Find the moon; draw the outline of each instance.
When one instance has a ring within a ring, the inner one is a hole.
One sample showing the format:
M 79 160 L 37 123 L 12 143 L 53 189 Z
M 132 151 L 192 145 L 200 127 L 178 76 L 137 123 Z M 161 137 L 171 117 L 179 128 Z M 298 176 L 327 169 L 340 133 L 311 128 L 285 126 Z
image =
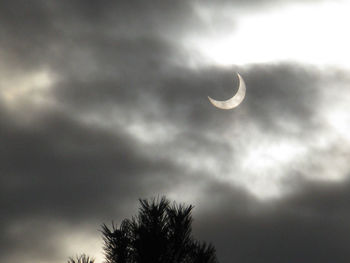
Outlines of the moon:
M 243 79 L 239 73 L 237 73 L 237 75 L 239 79 L 239 87 L 235 95 L 229 99 L 224 101 L 220 101 L 213 99 L 212 98 L 208 96 L 209 101 L 217 108 L 227 110 L 232 109 L 238 106 L 244 99 L 246 92 L 246 87 L 245 83 Z

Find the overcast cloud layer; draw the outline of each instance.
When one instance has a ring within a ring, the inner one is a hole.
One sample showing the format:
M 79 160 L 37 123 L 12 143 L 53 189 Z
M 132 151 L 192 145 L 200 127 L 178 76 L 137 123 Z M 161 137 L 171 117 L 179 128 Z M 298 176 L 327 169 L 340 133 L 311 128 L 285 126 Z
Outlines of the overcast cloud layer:
M 238 31 L 241 17 L 302 5 L 300 1 L 217 1 L 215 5 L 209 1 L 0 1 L 0 195 L 0 261 L 5 263 L 64 262 L 70 256 L 84 251 L 102 262 L 101 240 L 99 230 L 102 223 L 117 222 L 136 213 L 139 198 L 166 195 L 173 200 L 195 205 L 194 218 L 194 232 L 200 239 L 213 242 L 220 262 L 309 262 L 349 262 L 350 220 L 349 143 L 350 78 L 348 69 L 339 65 L 328 66 L 290 61 L 224 65 L 215 63 L 198 50 L 189 39 L 201 38 L 207 34 L 212 40 L 230 30 L 233 35 Z M 248 86 L 245 101 L 234 111 L 220 111 L 207 101 L 207 95 L 217 99 L 225 99 L 232 95 L 232 89 L 239 84 L 234 72 L 240 72 Z M 327 1 L 310 1 L 304 5 L 324 5 Z M 224 10 L 234 10 L 230 16 Z M 335 1 L 339 5 L 348 1 Z

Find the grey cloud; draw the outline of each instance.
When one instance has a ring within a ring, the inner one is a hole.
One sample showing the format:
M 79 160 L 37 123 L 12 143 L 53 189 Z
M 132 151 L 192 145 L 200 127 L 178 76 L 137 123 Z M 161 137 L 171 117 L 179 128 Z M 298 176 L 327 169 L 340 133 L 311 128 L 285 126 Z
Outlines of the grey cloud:
M 147 2 L 141 1 L 119 1 L 115 2 L 105 1 L 101 2 L 89 1 L 60 2 L 54 1 L 41 1 L 37 0 L 29 4 L 25 1 L 2 1 L 0 8 L 0 14 L 2 18 L 1 31 L 1 47 L 5 48 L 12 60 L 16 60 L 20 66 L 32 67 L 42 64 L 51 64 L 60 59 L 69 58 L 70 48 L 78 46 L 83 49 L 88 42 L 101 38 L 107 39 L 108 43 L 118 45 L 118 38 L 136 38 L 140 36 L 157 36 L 164 32 L 171 35 L 179 36 L 179 32 L 183 32 L 188 24 L 196 23 L 196 19 L 192 19 L 192 10 L 187 1 L 172 2 L 168 1 Z
M 174 123 L 182 122 L 182 124 L 191 128 L 210 128 L 214 123 L 216 128 L 223 124 L 222 120 L 235 114 L 231 112 L 219 112 L 208 103 L 207 95 L 220 99 L 225 99 L 232 95 L 237 84 L 237 80 L 231 72 L 240 71 L 243 75 L 248 86 L 246 99 L 240 107 L 250 120 L 267 130 L 284 130 L 281 120 L 298 124 L 301 130 L 313 130 L 317 124 L 312 122 L 312 117 L 315 112 L 315 107 L 322 93 L 324 79 L 319 71 L 297 65 L 280 64 L 275 66 L 265 65 L 259 65 L 246 69 L 234 69 L 210 67 L 198 70 L 182 69 L 167 60 L 177 51 L 167 47 L 166 43 L 157 43 L 161 48 L 151 49 L 141 43 L 137 48 L 143 50 L 144 56 L 135 57 L 132 51 L 134 47 L 128 47 L 128 51 L 123 51 L 124 58 L 112 66 L 116 68 L 115 75 L 102 72 L 103 78 L 99 77 L 97 72 L 91 76 L 90 81 L 75 79 L 79 77 L 66 78 L 56 89 L 56 94 L 60 100 L 69 102 L 77 108 L 81 107 L 85 108 L 119 104 L 129 112 L 133 112 L 160 120 L 167 120 Z M 154 112 L 154 107 L 148 103 L 156 103 L 159 112 Z M 125 68 L 128 64 L 136 67 Z M 155 101 L 151 102 L 147 98 L 151 98 Z M 132 54 L 129 58 L 127 54 Z M 102 68 L 104 63 L 100 63 Z M 148 111 L 153 108 L 153 112 Z
M 1 127 L 1 154 L 2 166 L 1 203 L 7 212 L 3 217 L 12 220 L 17 217 L 25 218 L 34 215 L 43 215 L 68 218 L 81 218 L 85 216 L 94 214 L 98 217 L 102 211 L 109 211 L 115 200 L 124 201 L 126 196 L 132 196 L 136 199 L 145 192 L 160 188 L 166 180 L 147 178 L 147 174 L 161 173 L 165 175 L 173 170 L 172 165 L 162 160 L 153 160 L 139 154 L 131 138 L 126 135 L 111 132 L 77 123 L 68 117 L 50 114 L 41 120 L 28 127 L 18 126 L 5 122 Z M 143 180 L 150 182 L 148 189 L 144 188 Z
M 306 260 L 310 262 L 329 262 L 333 257 L 339 262 L 347 262 L 350 256 L 345 245 L 349 242 L 348 227 L 349 209 L 347 205 L 349 188 L 349 183 L 343 183 L 325 184 L 314 182 L 299 183 L 299 191 L 281 200 L 265 203 L 258 201 L 248 194 L 238 188 L 230 187 L 214 181 L 207 181 L 200 201 L 195 202 L 195 216 L 194 229 L 196 236 L 204 240 L 213 242 L 217 249 L 220 262 L 244 261 L 251 262 L 261 262 L 261 260 L 272 262 L 277 262 L 295 260 Z M 52 256 L 47 255 L 47 260 L 53 257 L 64 259 L 58 255 L 59 251 L 49 247 Z M 132 206 L 131 213 L 136 213 L 136 202 Z M 31 233 L 31 237 L 38 237 L 38 232 Z M 44 247 L 51 246 L 49 242 Z M 48 237 L 44 235 L 43 240 Z
M 304 65 L 284 64 L 224 68 L 212 66 L 194 68 L 187 65 L 189 54 L 179 43 L 178 38 L 185 32 L 199 33 L 207 30 L 206 25 L 194 12 L 191 1 L 64 1 L 1 1 L 0 6 L 0 45 L 5 58 L 1 65 L 2 72 L 17 74 L 44 67 L 56 74 L 57 79 L 49 93 L 58 106 L 48 110 L 23 124 L 5 105 L 0 105 L 0 183 L 1 231 L 0 245 L 3 251 L 3 262 L 12 261 L 15 253 L 34 253 L 28 255 L 50 261 L 50 256 L 65 260 L 64 249 L 55 247 L 53 233 L 70 231 L 66 229 L 46 227 L 61 222 L 77 229 L 84 223 L 96 229 L 100 223 L 128 216 L 136 211 L 137 198 L 172 193 L 186 185 L 200 190 L 197 196 L 188 199 L 195 204 L 195 230 L 205 240 L 211 240 L 217 248 L 221 262 L 279 262 L 284 261 L 329 262 L 344 262 L 350 258 L 345 246 L 349 242 L 347 221 L 349 217 L 348 201 L 349 183 L 337 184 L 295 181 L 289 189 L 292 194 L 274 202 L 262 202 L 238 186 L 221 183 L 208 171 L 192 171 L 190 164 L 178 162 L 177 158 L 215 158 L 224 170 L 238 162 L 239 152 L 221 139 L 231 129 L 236 144 L 243 144 L 241 134 L 249 138 L 250 124 L 260 132 L 278 139 L 297 139 L 304 145 L 318 131 L 325 129 L 316 106 L 324 95 L 323 89 L 330 83 L 348 83 L 347 72 L 332 71 L 334 75 Z M 237 71 L 242 74 L 247 84 L 247 96 L 238 111 L 220 111 L 208 104 L 207 95 L 220 99 L 229 98 L 238 82 L 232 73 Z M 165 142 L 156 141 L 147 144 L 136 138 L 127 129 L 128 121 L 145 126 L 146 130 L 139 133 L 154 132 L 146 125 L 155 123 L 162 130 L 169 125 L 174 135 L 167 134 Z M 340 153 L 347 154 L 342 144 L 319 151 L 317 147 L 311 151 L 310 162 L 315 166 Z M 111 127 L 83 121 L 92 113 L 105 122 L 112 123 L 111 114 L 116 118 L 126 118 L 126 122 Z M 24 225 L 30 225 L 33 220 L 37 222 L 24 238 L 9 232 L 14 223 L 22 220 Z M 302 181 L 306 175 L 294 167 L 290 167 L 291 171 L 284 171 L 292 178 L 282 183 L 287 184 L 299 175 Z M 264 3 L 277 3 L 267 1 L 246 1 L 245 6 L 260 6 Z M 229 5 L 243 5 L 242 1 L 223 1 Z M 286 124 L 296 125 L 296 131 Z
M 49 112 L 32 123 L 26 125 L 13 120 L 6 110 L 2 110 L 0 120 L 1 148 L 0 152 L 1 166 L 0 206 L 3 211 L 0 222 L 2 235 L 0 243 L 5 252 L 1 258 L 6 262 L 19 259 L 23 253 L 27 254 L 26 260 L 38 259 L 43 260 L 65 259 L 68 255 L 58 246 L 56 234 L 60 233 L 58 227 L 63 224 L 70 225 L 80 228 L 82 224 L 91 226 L 97 232 L 100 223 L 120 219 L 121 215 L 130 213 L 130 207 L 142 196 L 149 196 L 158 192 L 162 193 L 182 182 L 176 175 L 183 176 L 181 170 L 166 160 L 156 159 L 143 155 L 138 152 L 139 145 L 135 145 L 133 139 L 119 131 L 113 132 L 82 123 L 60 112 Z M 15 233 L 12 229 L 18 224 L 22 227 Z M 63 233 L 70 230 L 63 228 Z
M 349 216 L 349 208 L 346 204 L 348 199 L 349 183 L 325 183 L 310 182 L 299 185 L 300 188 L 298 192 L 274 203 L 258 203 L 253 200 L 246 202 L 234 195 L 234 190 L 222 185 L 219 191 L 208 191 L 207 195 L 222 196 L 216 200 L 217 206 L 209 211 L 196 222 L 196 230 L 201 237 L 206 240 L 211 239 L 217 246 L 219 256 L 222 262 L 259 262 L 263 261 L 274 262 L 304 261 L 311 262 L 328 262 L 334 260 L 338 262 L 347 262 L 350 256 L 346 245 L 350 240 L 348 224 Z
M 247 105 L 250 114 L 254 117 L 254 121 L 258 122 L 267 129 L 274 129 L 278 128 L 278 121 L 283 120 L 292 123 L 298 123 L 304 129 L 313 129 L 312 117 L 315 113 L 315 106 L 322 95 L 322 73 L 315 69 L 298 65 L 281 64 L 276 66 L 260 65 L 251 68 L 247 73 L 247 84 L 250 88 L 247 92 L 246 107 Z

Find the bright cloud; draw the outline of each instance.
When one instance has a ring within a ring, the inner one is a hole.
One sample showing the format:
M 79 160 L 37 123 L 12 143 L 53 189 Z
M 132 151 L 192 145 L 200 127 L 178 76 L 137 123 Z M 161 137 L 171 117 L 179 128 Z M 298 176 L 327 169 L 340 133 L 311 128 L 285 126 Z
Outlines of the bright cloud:
M 24 101 L 33 103 L 39 105 L 48 102 L 47 98 L 48 92 L 54 82 L 53 74 L 46 70 L 39 70 L 27 74 L 23 74 L 19 75 L 15 74 L 9 77 L 4 76 L 0 83 L 0 99 L 9 107 L 14 108 L 18 107 L 20 103 Z
M 215 64 L 224 65 L 258 63 L 264 63 L 284 61 L 290 61 L 320 66 L 325 65 L 335 65 L 350 68 L 350 59 L 348 49 L 350 45 L 350 38 L 347 33 L 347 28 L 350 23 L 348 12 L 350 5 L 349 1 L 340 2 L 325 2 L 321 4 L 297 6 L 272 9 L 261 13 L 257 12 L 241 15 L 232 10 L 226 10 L 219 15 L 224 14 L 228 18 L 231 11 L 233 19 L 230 31 L 227 27 L 224 33 L 206 36 L 189 35 L 185 40 L 187 47 L 199 51 L 205 60 Z M 203 18 L 209 19 L 202 7 L 198 12 Z

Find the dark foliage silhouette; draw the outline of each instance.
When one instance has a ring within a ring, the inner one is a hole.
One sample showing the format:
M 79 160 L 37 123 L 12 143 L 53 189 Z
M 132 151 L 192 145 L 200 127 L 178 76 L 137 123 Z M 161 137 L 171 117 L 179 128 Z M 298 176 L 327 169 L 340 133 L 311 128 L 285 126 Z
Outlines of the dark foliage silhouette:
M 94 263 L 95 261 L 94 259 L 90 257 L 85 254 L 83 254 L 79 256 L 74 257 L 76 258 L 71 257 L 69 258 L 68 263 Z
M 191 225 L 192 221 L 191 213 L 193 206 L 178 205 L 174 203 L 172 204 L 164 197 L 150 200 L 140 199 L 140 207 L 138 215 L 129 219 L 124 219 L 119 228 L 112 223 L 111 229 L 104 224 L 102 226 L 102 231 L 104 243 L 104 250 L 106 258 L 106 263 L 217 263 L 215 249 L 211 244 L 201 243 L 193 238 Z

